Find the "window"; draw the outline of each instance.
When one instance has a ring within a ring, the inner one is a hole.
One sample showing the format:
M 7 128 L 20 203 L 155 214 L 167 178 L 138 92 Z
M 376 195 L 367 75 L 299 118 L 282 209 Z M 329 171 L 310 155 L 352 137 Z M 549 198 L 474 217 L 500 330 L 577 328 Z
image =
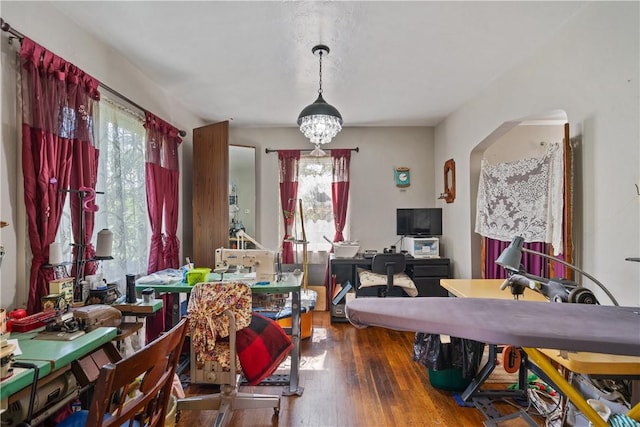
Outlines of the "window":
M 112 253 L 115 260 L 102 262 L 103 271 L 108 281 L 118 281 L 124 284 L 125 274 L 146 274 L 147 270 L 150 235 L 150 230 L 146 200 L 145 177 L 145 140 L 146 134 L 143 115 L 126 108 L 103 96 L 100 105 L 100 131 L 98 141 L 100 156 L 98 171 L 97 189 L 105 192 L 97 199 L 98 203 L 102 202 L 100 211 L 96 212 L 94 234 L 105 227 L 113 231 L 113 244 Z
M 333 240 L 335 230 L 331 195 L 332 171 L 331 157 L 327 156 L 323 157 L 301 156 L 299 163 L 298 180 L 298 199 L 302 201 L 302 207 L 305 231 L 308 243 L 307 248 L 310 262 L 317 263 L 323 263 L 324 259 L 317 254 L 331 250 L 331 244 L 322 237 L 326 236 L 329 240 Z M 294 235 L 297 239 L 302 239 L 302 229 L 299 213 L 295 218 Z M 302 262 L 302 245 L 296 245 L 295 251 L 298 262 Z M 349 232 L 347 225 L 344 232 L 345 239 Z M 282 223 L 281 212 L 280 214 L 280 223 Z M 295 207 L 299 210 L 299 204 Z
M 99 116 L 96 121 L 99 131 L 96 146 L 100 150 L 98 167 L 97 192 L 95 202 L 99 208 L 95 213 L 94 231 L 92 241 L 95 247 L 97 234 L 101 229 L 108 228 L 113 234 L 112 260 L 101 261 L 97 271 L 110 283 L 118 282 L 123 287 L 126 274 L 147 274 L 148 246 L 150 233 L 146 201 L 145 178 L 145 141 L 144 116 L 103 95 L 99 105 Z M 64 259 L 71 260 L 71 243 L 73 239 L 71 228 L 69 199 L 77 194 L 69 193 L 56 240 L 62 243 Z

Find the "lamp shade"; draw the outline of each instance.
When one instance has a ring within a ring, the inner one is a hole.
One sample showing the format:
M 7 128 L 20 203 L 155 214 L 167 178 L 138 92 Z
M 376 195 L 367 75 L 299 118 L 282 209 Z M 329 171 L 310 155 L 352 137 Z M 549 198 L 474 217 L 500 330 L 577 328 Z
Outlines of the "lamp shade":
M 522 255 L 522 250 L 524 242 L 523 238 L 519 236 L 515 236 L 508 247 L 503 251 L 495 262 L 499 265 L 510 271 L 519 272 L 521 263 Z
M 329 143 L 336 134 L 341 131 L 343 122 L 342 117 L 338 110 L 323 99 L 322 94 L 319 95 L 315 102 L 304 108 L 300 114 L 297 121 L 301 131 L 313 144 L 324 144 Z

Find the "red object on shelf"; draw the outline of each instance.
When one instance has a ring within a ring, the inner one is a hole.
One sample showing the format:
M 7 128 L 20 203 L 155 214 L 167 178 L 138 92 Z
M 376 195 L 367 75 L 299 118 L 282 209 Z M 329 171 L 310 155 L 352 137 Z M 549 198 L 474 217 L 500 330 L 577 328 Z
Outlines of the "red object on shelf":
M 27 315 L 27 313 L 25 309 L 16 309 L 8 313 L 8 317 L 14 319 L 18 319 L 25 318 Z
M 12 332 L 28 332 L 37 328 L 45 326 L 48 321 L 56 317 L 56 310 L 52 310 L 34 314 L 20 319 L 12 319 Z

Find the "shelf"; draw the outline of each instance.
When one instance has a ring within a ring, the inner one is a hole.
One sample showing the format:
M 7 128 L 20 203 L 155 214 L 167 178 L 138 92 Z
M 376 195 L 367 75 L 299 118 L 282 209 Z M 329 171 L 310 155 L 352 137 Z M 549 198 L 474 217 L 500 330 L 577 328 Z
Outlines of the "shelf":
M 137 332 L 143 327 L 144 323 L 142 322 L 122 322 L 118 327 L 118 335 L 114 339 L 114 341 L 121 341 L 132 335 Z

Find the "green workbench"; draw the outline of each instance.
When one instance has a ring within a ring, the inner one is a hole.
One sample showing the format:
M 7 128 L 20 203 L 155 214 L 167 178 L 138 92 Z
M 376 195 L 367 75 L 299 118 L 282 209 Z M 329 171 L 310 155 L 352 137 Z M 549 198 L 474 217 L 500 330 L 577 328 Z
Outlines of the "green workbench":
M 227 281 L 240 281 L 245 282 L 250 286 L 252 293 L 261 294 L 291 293 L 292 300 L 291 331 L 291 337 L 294 347 L 291 353 L 291 368 L 289 376 L 289 386 L 285 388 L 284 395 L 301 395 L 303 390 L 298 384 L 298 377 L 300 353 L 300 314 L 301 306 L 300 299 L 301 287 L 304 274 L 299 270 L 294 272 L 284 273 L 280 281 L 263 284 L 256 284 L 255 275 L 239 273 L 226 273 L 222 276 L 217 273 L 209 273 L 206 282 Z M 184 294 L 188 296 L 191 292 L 192 286 L 179 280 L 158 283 L 150 282 L 144 277 L 136 280 L 136 290 L 141 291 L 149 287 L 159 293 Z M 172 324 L 175 325 L 181 317 L 180 308 L 180 297 L 173 297 Z
M 11 333 L 10 339 L 18 339 L 21 354 L 14 357 L 15 361 L 35 364 L 39 369 L 38 379 L 43 378 L 51 373 L 68 365 L 73 361 L 89 353 L 115 338 L 117 334 L 117 328 L 111 327 L 100 327 L 71 341 L 37 340 L 33 338 L 45 328 L 41 328 L 25 333 Z M 28 369 L 16 368 L 16 372 L 10 377 L 0 382 L 0 399 L 7 399 L 13 394 L 32 384 L 34 377 L 34 370 Z

